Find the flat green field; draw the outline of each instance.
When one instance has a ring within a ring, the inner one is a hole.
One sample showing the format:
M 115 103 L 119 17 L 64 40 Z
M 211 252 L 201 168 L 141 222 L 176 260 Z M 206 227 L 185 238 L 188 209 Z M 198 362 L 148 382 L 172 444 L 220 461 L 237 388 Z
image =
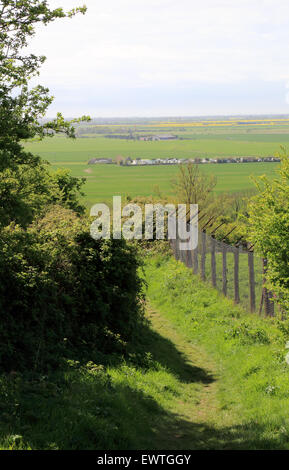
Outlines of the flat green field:
M 113 165 L 98 165 L 88 166 L 84 164 L 72 163 L 62 163 L 54 167 L 60 167 L 69 168 L 73 176 L 83 176 L 87 178 L 85 189 L 88 204 L 92 204 L 96 202 L 107 201 L 114 195 L 147 196 L 153 194 L 156 185 L 158 186 L 161 192 L 165 194 L 169 194 L 171 190 L 171 180 L 176 176 L 178 169 L 177 165 L 169 166 L 124 167 Z M 216 175 L 217 179 L 216 192 L 235 192 L 249 189 L 254 187 L 253 183 L 250 179 L 250 175 L 259 175 L 266 174 L 273 177 L 277 163 L 252 163 L 236 164 L 232 164 L 220 164 L 202 165 L 201 167 L 204 172 Z
M 85 163 L 92 158 L 114 158 L 118 155 L 125 157 L 138 158 L 168 158 L 173 157 L 177 158 L 220 157 L 249 156 L 272 156 L 280 149 L 280 145 L 288 146 L 289 142 L 289 134 L 281 135 L 270 135 L 266 134 L 248 135 L 239 135 L 207 135 L 197 136 L 190 135 L 190 137 L 182 140 L 146 142 L 140 141 L 116 139 L 107 139 L 103 137 L 80 138 L 73 141 L 62 137 L 49 138 L 41 142 L 31 142 L 26 144 L 26 148 L 31 151 L 40 155 L 44 158 L 52 163 L 61 162 L 74 162 Z
M 102 136 L 84 137 L 73 140 L 62 137 L 48 138 L 40 142 L 25 142 L 26 149 L 40 156 L 51 163 L 54 168 L 60 167 L 69 168 L 74 176 L 88 178 L 85 186 L 86 200 L 88 205 L 101 201 L 109 201 L 113 195 L 147 196 L 153 194 L 157 185 L 162 193 L 169 194 L 171 190 L 171 181 L 176 175 L 178 171 L 177 166 L 161 166 L 123 167 L 115 165 L 87 165 L 88 160 L 95 157 L 114 158 L 118 155 L 126 157 L 156 158 L 160 157 L 165 158 L 171 157 L 184 158 L 209 157 L 260 156 L 272 155 L 279 150 L 280 145 L 289 145 L 289 133 L 272 134 L 264 133 L 257 129 L 255 134 L 239 133 L 218 134 L 216 129 L 216 136 L 205 132 L 197 135 L 190 128 L 184 140 L 147 142 L 106 138 Z M 201 165 L 202 171 L 216 175 L 217 179 L 216 192 L 235 192 L 249 189 L 253 187 L 253 183 L 250 177 L 265 174 L 272 177 L 278 164 L 274 163 L 251 163 L 237 164 L 231 163 Z

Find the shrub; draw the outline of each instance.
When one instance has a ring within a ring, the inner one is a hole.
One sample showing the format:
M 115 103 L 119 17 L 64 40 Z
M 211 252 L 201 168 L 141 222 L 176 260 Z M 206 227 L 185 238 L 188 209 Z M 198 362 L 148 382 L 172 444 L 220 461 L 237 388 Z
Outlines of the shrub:
M 26 232 L 18 226 L 9 226 L 0 233 L 0 338 L 0 365 L 7 370 L 29 368 L 43 369 L 57 365 L 62 356 L 66 356 L 77 349 L 90 354 L 96 351 L 111 352 L 116 349 L 124 351 L 126 342 L 132 338 L 135 329 L 142 318 L 142 282 L 137 274 L 140 262 L 135 248 L 126 244 L 125 240 L 94 240 L 90 237 L 88 221 L 78 216 L 72 211 L 59 206 L 52 206 L 42 219 L 35 221 Z
M 267 282 L 268 287 L 273 291 L 275 298 L 281 306 L 285 314 L 289 312 L 289 239 L 288 235 L 289 227 L 289 157 L 283 148 L 279 156 L 281 161 L 278 178 L 270 182 L 267 177 L 262 177 L 256 182 L 259 192 L 257 196 L 253 198 L 250 207 L 251 236 L 257 248 L 268 261 Z

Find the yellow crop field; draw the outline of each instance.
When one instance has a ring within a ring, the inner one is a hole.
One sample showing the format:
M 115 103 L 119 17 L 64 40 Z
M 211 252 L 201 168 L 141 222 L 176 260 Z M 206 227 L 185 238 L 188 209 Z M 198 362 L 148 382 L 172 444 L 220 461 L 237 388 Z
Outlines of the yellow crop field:
M 289 119 L 255 119 L 251 120 L 247 119 L 239 119 L 233 120 L 207 120 L 191 122 L 162 122 L 158 123 L 158 127 L 180 127 L 178 126 L 187 127 L 212 126 L 232 126 L 237 125 L 235 126 L 246 124 L 250 125 L 255 124 L 259 126 L 266 125 L 289 124 Z

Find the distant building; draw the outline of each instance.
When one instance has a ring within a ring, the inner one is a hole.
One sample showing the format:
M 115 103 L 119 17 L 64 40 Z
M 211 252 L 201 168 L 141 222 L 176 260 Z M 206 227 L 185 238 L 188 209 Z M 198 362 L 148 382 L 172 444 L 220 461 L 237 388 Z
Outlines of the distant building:
M 112 164 L 112 159 L 102 159 L 94 158 L 90 160 L 89 160 L 88 164 Z
M 176 135 L 168 134 L 165 134 L 161 135 L 155 135 L 153 139 L 156 140 L 161 140 L 159 141 L 166 140 L 176 140 L 177 138 L 177 136 Z

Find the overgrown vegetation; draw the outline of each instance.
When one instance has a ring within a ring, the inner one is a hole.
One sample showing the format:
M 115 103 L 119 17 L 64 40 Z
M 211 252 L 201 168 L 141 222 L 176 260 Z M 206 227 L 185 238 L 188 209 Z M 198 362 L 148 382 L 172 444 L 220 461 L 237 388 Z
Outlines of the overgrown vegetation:
M 268 266 L 267 275 L 268 285 L 272 290 L 278 302 L 283 308 L 285 313 L 289 312 L 289 205 L 289 157 L 284 148 L 279 155 L 281 162 L 281 166 L 278 172 L 280 176 L 271 182 L 265 176 L 256 181 L 259 192 L 257 196 L 253 198 L 250 207 L 250 217 L 252 236 L 257 248 L 268 261 Z
M 2 231 L 0 241 L 1 251 L 0 285 L 1 331 L 0 366 L 6 370 L 17 370 L 25 368 L 44 369 L 58 364 L 62 357 L 70 353 L 72 348 L 76 348 L 80 357 L 83 349 L 93 355 L 95 351 L 113 351 L 116 347 L 121 352 L 125 352 L 125 342 L 130 339 L 141 318 L 141 295 L 142 287 L 137 271 L 140 262 L 135 249 L 122 240 L 96 241 L 90 237 L 88 223 L 73 212 L 60 206 L 52 206 L 42 218 L 35 221 L 27 230 L 11 225 Z

